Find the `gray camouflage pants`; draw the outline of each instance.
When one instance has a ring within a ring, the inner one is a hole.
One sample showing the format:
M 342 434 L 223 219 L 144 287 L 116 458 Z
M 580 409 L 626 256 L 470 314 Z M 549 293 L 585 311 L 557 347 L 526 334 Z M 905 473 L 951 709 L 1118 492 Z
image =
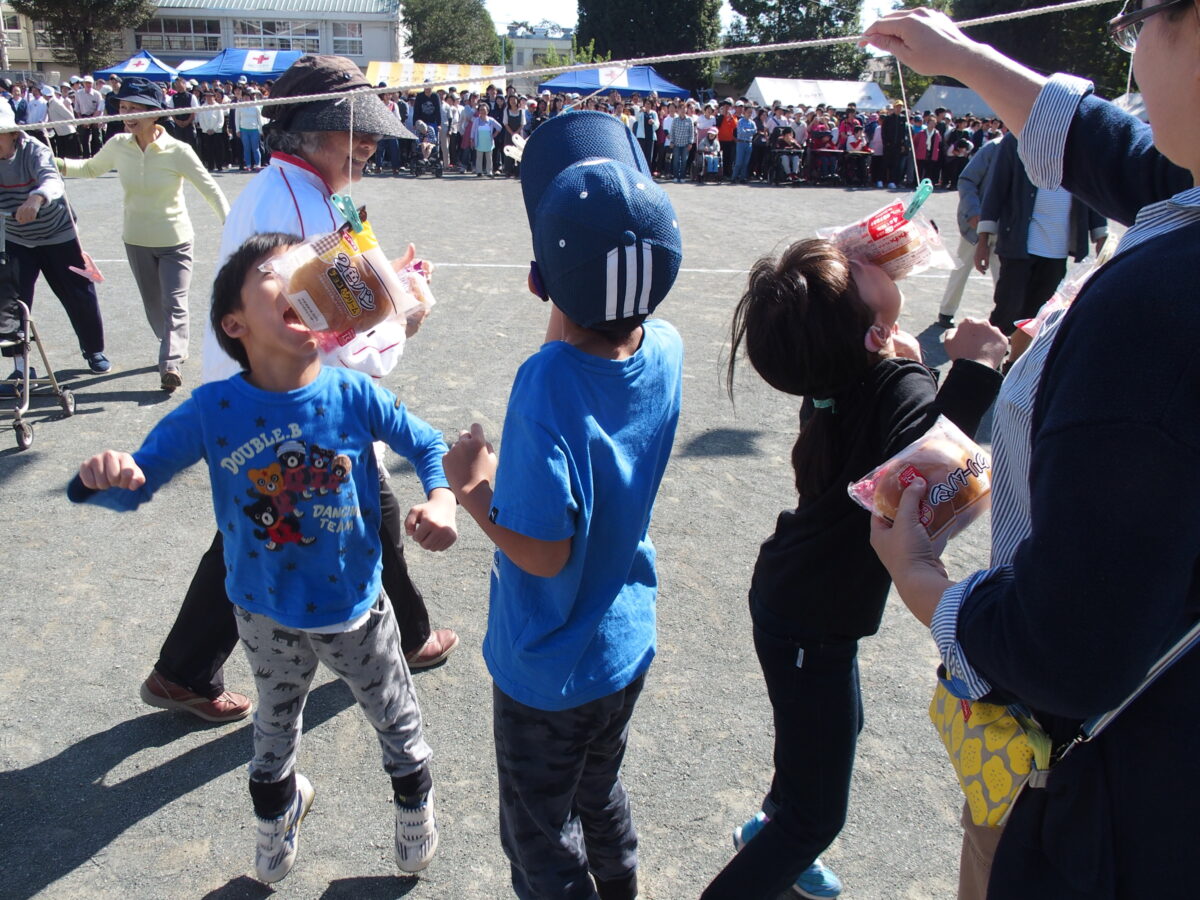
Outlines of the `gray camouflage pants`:
M 335 672 L 350 688 L 366 716 L 376 730 L 382 750 L 384 771 L 395 778 L 413 773 L 425 765 L 432 753 L 423 737 L 421 715 L 411 677 L 400 647 L 400 635 L 390 603 L 382 593 L 362 625 L 351 631 L 334 634 L 316 634 L 282 626 L 270 618 L 235 606 L 238 632 L 255 677 L 258 699 L 253 718 L 254 757 L 249 767 L 252 781 L 277 782 L 293 772 L 302 726 L 303 710 L 319 660 Z
M 501 843 L 510 862 L 513 890 L 521 900 L 592 900 L 597 897 L 589 872 L 602 881 L 617 880 L 637 872 L 637 838 L 626 793 L 619 776 L 633 709 L 644 684 L 644 675 L 620 691 L 578 707 L 560 711 L 544 711 L 521 704 L 493 685 L 493 719 L 499 786 Z

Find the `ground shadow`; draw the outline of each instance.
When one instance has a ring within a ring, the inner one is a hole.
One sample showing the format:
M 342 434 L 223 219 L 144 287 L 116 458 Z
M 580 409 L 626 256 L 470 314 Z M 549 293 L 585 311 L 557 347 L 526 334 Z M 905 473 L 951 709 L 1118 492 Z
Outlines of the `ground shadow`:
M 921 349 L 924 363 L 931 368 L 937 368 L 949 360 L 941 339 L 947 330 L 934 323 L 929 325 L 916 336 Z
M 206 728 L 197 719 L 177 713 L 161 712 L 142 715 L 80 740 L 53 757 L 25 768 L 0 773 L 0 821 L 4 830 L 3 896 L 12 900 L 32 897 L 96 855 L 126 830 L 182 796 L 227 773 L 247 765 L 251 752 L 251 727 L 248 721 L 239 727 L 214 729 L 214 739 L 115 784 L 105 783 L 110 771 L 130 756 L 148 747 L 162 747 L 189 733 Z M 311 730 L 355 703 L 352 695 L 341 681 L 331 681 L 312 691 L 304 713 L 305 732 Z M 230 894 L 218 896 L 264 896 L 259 894 Z
M 339 879 L 332 881 L 320 896 L 320 900 L 389 900 L 409 894 L 420 882 L 417 876 L 368 876 Z
M 760 430 L 719 428 L 709 430 L 691 439 L 680 452 L 682 456 L 712 457 L 755 456 L 758 452 L 757 441 L 759 436 L 764 433 Z
M 202 896 L 202 900 L 261 900 L 274 894 L 274 889 L 246 875 L 242 875 L 233 879 L 225 885 Z

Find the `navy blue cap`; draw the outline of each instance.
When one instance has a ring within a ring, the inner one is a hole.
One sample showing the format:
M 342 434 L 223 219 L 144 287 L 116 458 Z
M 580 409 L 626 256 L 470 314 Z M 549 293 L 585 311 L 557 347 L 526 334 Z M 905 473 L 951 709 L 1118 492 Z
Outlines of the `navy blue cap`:
M 616 118 L 593 110 L 559 115 L 542 124 L 528 139 L 521 160 L 522 190 L 533 239 L 534 254 L 541 285 L 556 305 L 574 322 L 585 327 L 651 313 L 671 289 L 682 261 L 681 240 L 675 211 L 665 192 L 654 182 L 641 149 L 629 129 Z
M 144 78 L 138 77 L 128 77 L 123 82 L 117 95 L 118 99 L 152 108 L 162 109 L 164 105 L 164 97 L 162 91 L 158 85 Z

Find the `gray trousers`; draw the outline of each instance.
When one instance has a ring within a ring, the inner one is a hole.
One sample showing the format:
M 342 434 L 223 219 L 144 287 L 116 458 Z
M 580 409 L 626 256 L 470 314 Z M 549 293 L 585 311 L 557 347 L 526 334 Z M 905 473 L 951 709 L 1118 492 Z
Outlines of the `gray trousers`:
M 601 881 L 615 881 L 637 873 L 637 835 L 619 771 L 627 743 L 630 718 L 646 677 L 641 676 L 626 688 L 581 706 L 552 713 L 523 705 L 493 685 L 493 723 L 499 784 L 501 845 L 510 862 L 513 889 L 519 900 L 593 900 L 598 896 L 588 872 Z
M 421 714 L 408 668 L 400 648 L 400 635 L 390 603 L 382 593 L 364 623 L 352 631 L 335 634 L 315 634 L 282 626 L 270 618 L 235 606 L 238 633 L 255 677 L 258 699 L 253 718 L 254 757 L 250 766 L 250 779 L 276 783 L 294 771 L 302 724 L 303 710 L 319 660 L 336 673 L 350 688 L 369 722 L 376 728 L 382 750 L 384 771 L 395 778 L 411 774 L 424 766 L 432 754 L 423 737 Z
M 192 271 L 192 243 L 187 242 L 171 247 L 147 247 L 125 244 L 126 254 L 143 302 L 146 317 L 156 337 L 160 340 L 159 363 L 160 372 L 170 367 L 176 367 L 188 357 L 189 322 L 188 295 Z
M 974 257 L 977 246 L 961 236 L 956 252 L 957 262 L 956 268 L 949 275 L 938 314 L 952 316 L 956 313 L 961 302 L 963 292 L 968 279 L 974 270 Z M 994 287 L 999 277 L 999 259 L 995 254 L 993 244 L 989 260 L 989 270 Z

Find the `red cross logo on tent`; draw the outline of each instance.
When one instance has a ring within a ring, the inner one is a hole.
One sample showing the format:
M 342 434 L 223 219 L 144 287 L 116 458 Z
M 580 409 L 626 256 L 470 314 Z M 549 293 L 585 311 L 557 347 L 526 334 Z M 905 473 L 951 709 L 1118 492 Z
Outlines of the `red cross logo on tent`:
M 267 61 L 270 58 L 264 54 L 260 54 L 259 56 L 253 57 L 253 61 L 258 64 L 261 64 Z
M 137 70 L 146 68 L 148 65 L 148 60 L 142 58 L 135 60 L 129 64 L 129 69 Z
M 245 71 L 250 72 L 270 72 L 274 66 L 277 54 L 277 51 L 271 51 L 260 50 L 256 51 L 248 51 L 243 66 Z

